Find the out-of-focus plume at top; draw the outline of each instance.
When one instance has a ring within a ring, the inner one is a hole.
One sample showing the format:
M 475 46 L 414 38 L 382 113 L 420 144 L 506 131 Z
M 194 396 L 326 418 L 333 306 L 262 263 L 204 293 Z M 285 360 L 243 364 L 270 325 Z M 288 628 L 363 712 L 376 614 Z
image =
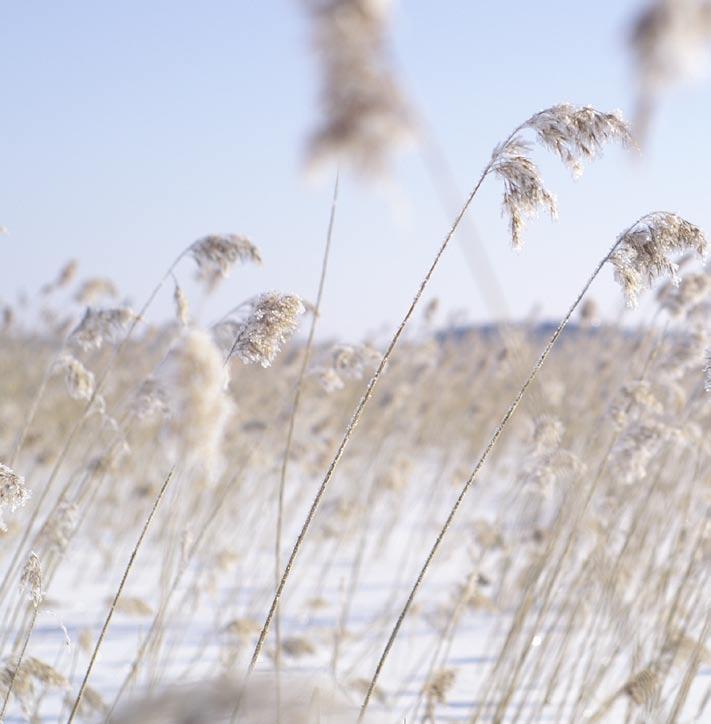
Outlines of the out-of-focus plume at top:
M 635 119 L 635 133 L 640 142 L 645 140 L 652 115 L 661 95 L 675 85 L 701 74 L 707 65 L 708 47 L 711 37 L 711 3 L 707 0 L 654 0 L 644 7 L 633 21 L 629 37 L 629 43 L 635 65 L 636 81 L 638 86 Z
M 412 125 L 407 103 L 395 77 L 387 52 L 387 28 L 392 2 L 388 0 L 304 0 L 304 6 L 310 19 L 312 43 L 320 66 L 320 101 L 322 116 L 308 143 L 308 162 L 313 168 L 331 159 L 348 164 L 364 175 L 376 175 L 384 171 L 391 151 L 412 136 Z

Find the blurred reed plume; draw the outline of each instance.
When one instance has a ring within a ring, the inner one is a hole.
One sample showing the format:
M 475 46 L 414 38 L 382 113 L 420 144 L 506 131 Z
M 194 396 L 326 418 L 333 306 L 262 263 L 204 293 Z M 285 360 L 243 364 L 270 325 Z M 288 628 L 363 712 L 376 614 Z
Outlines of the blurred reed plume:
M 149 724 L 208 724 L 228 721 L 239 689 L 238 683 L 228 677 L 224 677 L 195 685 L 173 687 L 125 707 L 110 720 L 115 724 L 127 724 L 140 721 Z M 284 708 L 288 713 L 287 721 L 294 724 L 309 724 L 320 721 L 335 724 L 345 724 L 352 721 L 356 711 L 352 704 L 325 678 L 291 675 L 283 682 Z M 248 724 L 257 724 L 275 720 L 276 714 L 273 693 L 274 683 L 270 676 L 261 676 L 254 679 L 244 697 L 244 702 L 239 721 Z
M 706 256 L 708 245 L 705 235 L 700 229 L 674 214 L 666 213 L 656 213 L 646 216 L 622 234 L 611 257 L 611 262 L 615 269 L 615 278 L 623 288 L 628 305 L 635 308 L 638 303 L 637 298 L 640 290 L 650 287 L 656 278 L 667 273 L 675 285 L 679 286 L 678 266 L 674 261 L 672 255 L 690 251 L 696 252 L 702 259 Z
M 214 288 L 219 281 L 227 277 L 232 267 L 237 263 L 252 263 L 261 264 L 262 260 L 257 247 L 245 236 L 234 234 L 219 235 L 212 234 L 197 240 L 189 247 L 189 251 L 198 266 L 198 275 L 205 283 L 209 289 Z
M 30 496 L 30 490 L 28 489 L 22 476 L 18 475 L 9 467 L 4 464 L 0 463 L 0 529 L 6 530 L 6 525 L 3 519 L 3 513 L 7 511 L 13 512 L 18 508 L 23 506 Z
M 711 41 L 711 3 L 706 0 L 653 0 L 645 5 L 633 21 L 629 36 L 629 45 L 634 60 L 638 95 L 635 120 L 636 135 L 642 142 L 646 138 L 651 117 L 660 97 L 673 86 L 702 72 L 708 60 L 708 46 Z
M 319 164 L 330 158 L 351 165 L 361 172 L 371 174 L 382 172 L 392 150 L 413 135 L 411 115 L 388 58 L 386 36 L 391 0 L 301 0 L 309 17 L 313 47 L 318 57 L 321 76 L 320 99 L 323 119 L 310 138 L 308 152 L 310 164 Z

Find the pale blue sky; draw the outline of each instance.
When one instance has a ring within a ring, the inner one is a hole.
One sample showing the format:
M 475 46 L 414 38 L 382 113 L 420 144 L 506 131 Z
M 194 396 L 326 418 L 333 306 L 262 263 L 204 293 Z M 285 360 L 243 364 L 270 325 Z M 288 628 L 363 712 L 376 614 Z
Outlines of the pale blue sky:
M 314 297 L 331 193 L 329 176 L 316 183 L 305 178 L 302 165 L 303 142 L 317 119 L 317 74 L 297 0 L 231 1 L 127 0 L 123 2 L 8 0 L 0 5 L 0 82 L 2 89 L 0 148 L 0 222 L 12 232 L 1 239 L 4 276 L 0 299 L 11 301 L 21 288 L 33 294 L 68 258 L 79 258 L 82 275 L 110 275 L 137 305 L 177 253 L 195 238 L 211 232 L 245 233 L 262 249 L 263 268 L 237 270 L 207 307 L 204 320 L 258 291 L 272 288 Z M 463 192 L 476 179 L 494 144 L 534 111 L 564 100 L 632 113 L 633 84 L 624 44 L 626 26 L 640 3 L 611 0 L 589 3 L 555 0 L 499 2 L 400 0 L 394 18 L 394 53 L 405 87 L 434 130 Z M 499 214 L 500 185 L 490 178 L 471 211 L 515 316 L 523 316 L 539 303 L 545 316 L 558 317 L 617 233 L 643 213 L 659 208 L 675 211 L 711 229 L 707 168 L 711 159 L 709 86 L 702 83 L 675 91 L 659 109 L 643 159 L 635 162 L 613 148 L 575 183 L 557 163 L 538 155 L 548 186 L 558 195 L 560 221 L 532 221 L 521 254 L 509 249 L 506 224 Z M 345 175 L 335 229 L 333 259 L 324 302 L 322 332 L 352 339 L 400 318 L 448 225 L 418 152 L 399 157 L 392 173 L 397 192 L 385 192 Z M 489 314 L 458 244 L 449 251 L 430 288 L 448 309 L 467 308 L 472 319 L 486 319 Z M 619 300 L 608 273 L 593 294 L 613 310 Z M 178 273 L 193 299 L 197 293 L 188 263 Z M 169 290 L 155 309 L 158 314 L 170 310 Z

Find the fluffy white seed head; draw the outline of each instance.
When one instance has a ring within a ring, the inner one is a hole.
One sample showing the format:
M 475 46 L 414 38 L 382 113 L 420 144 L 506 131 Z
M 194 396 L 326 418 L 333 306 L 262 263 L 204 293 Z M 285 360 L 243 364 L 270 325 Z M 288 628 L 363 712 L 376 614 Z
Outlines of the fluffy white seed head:
M 667 311 L 674 317 L 682 317 L 695 308 L 699 304 L 705 300 L 711 298 L 711 273 L 691 273 L 682 277 L 676 286 L 671 280 L 661 288 L 657 296 L 660 306 Z
M 42 577 L 40 563 L 38 556 L 32 551 L 23 569 L 20 580 L 21 588 L 27 591 L 36 609 L 39 606 L 43 598 L 42 581 Z
M 393 149 L 413 136 L 410 114 L 403 94 L 398 86 L 388 57 L 386 38 L 390 3 L 382 0 L 303 0 L 311 22 L 313 45 L 320 64 L 321 78 L 320 100 L 324 119 L 309 140 L 308 154 L 311 164 L 318 164 L 328 159 L 344 160 L 363 173 L 380 173 L 385 166 L 388 155 Z
M 583 172 L 583 163 L 594 160 L 600 154 L 605 144 L 616 141 L 625 146 L 632 145 L 632 137 L 628 126 L 619 113 L 608 113 L 599 111 L 589 106 L 578 107 L 565 103 L 551 107 L 536 114 L 523 126 L 534 130 L 540 144 L 558 156 L 576 178 Z
M 200 463 L 208 470 L 216 460 L 225 425 L 232 406 L 225 392 L 228 381 L 228 375 L 223 356 L 208 333 L 203 330 L 191 328 L 185 330 L 169 354 L 162 368 L 162 380 L 170 410 L 170 429 L 181 458 L 193 463 Z
M 82 363 L 69 352 L 64 352 L 57 361 L 56 367 L 64 372 L 66 387 L 71 398 L 78 400 L 89 400 L 93 393 L 95 385 L 95 379 L 93 373 L 86 369 Z
M 99 299 L 105 297 L 116 299 L 119 295 L 119 291 L 114 283 L 111 279 L 103 277 L 95 277 L 86 280 L 81 284 L 74 297 L 77 302 L 83 305 L 92 305 Z
M 245 263 L 249 262 L 260 264 L 262 260 L 258 250 L 247 237 L 235 234 L 212 234 L 197 240 L 190 246 L 190 252 L 198 267 L 198 277 L 207 284 L 208 289 L 213 289 L 219 281 L 227 277 L 233 266 L 237 263 Z
M 305 311 L 301 300 L 296 295 L 268 292 L 257 296 L 246 305 L 246 317 L 243 322 L 233 323 L 232 329 L 235 336 L 228 350 L 246 364 L 257 363 L 264 367 L 269 367 L 285 341 L 290 338 L 297 328 L 300 317 Z
M 708 245 L 704 233 L 697 227 L 675 214 L 664 212 L 655 212 L 644 217 L 619 237 L 616 246 L 609 259 L 615 270 L 615 278 L 622 287 L 629 307 L 637 307 L 639 293 L 652 285 L 656 279 L 666 274 L 670 275 L 672 283 L 679 284 L 678 266 L 671 257 L 693 249 L 702 259 L 706 254 Z
M 190 320 L 189 309 L 189 304 L 186 295 L 176 281 L 174 291 L 174 302 L 177 321 L 183 326 L 187 326 Z
M 522 245 L 521 234 L 527 217 L 535 217 L 540 209 L 547 211 L 553 219 L 557 217 L 556 199 L 544 186 L 537 166 L 530 158 L 531 146 L 518 134 L 527 129 L 534 131 L 539 144 L 556 154 L 577 178 L 582 172 L 583 164 L 599 155 L 604 145 L 614 140 L 628 146 L 632 142 L 629 128 L 618 114 L 601 112 L 589 106 L 577 107 L 570 104 L 560 104 L 537 113 L 520 126 L 510 139 L 494 149 L 490 166 L 488 171 L 500 177 L 504 184 L 503 213 L 509 218 L 512 243 L 516 249 Z
M 43 294 L 49 294 L 58 289 L 66 287 L 72 282 L 76 275 L 78 268 L 78 262 L 75 260 L 70 260 L 62 267 L 53 281 L 46 284 L 42 287 L 41 292 Z
M 651 0 L 643 8 L 634 21 L 629 37 L 629 45 L 635 66 L 638 93 L 636 123 L 638 136 L 644 136 L 653 107 L 662 93 L 672 86 L 698 75 L 708 61 L 708 44 L 711 39 L 711 3 L 707 0 Z
M 0 462 L 0 530 L 6 529 L 2 519 L 2 513 L 6 510 L 13 512 L 18 508 L 23 506 L 29 498 L 31 494 L 29 490 L 26 486 L 24 478 L 16 473 L 10 468 Z
M 60 553 L 65 550 L 77 526 L 79 519 L 79 509 L 75 504 L 67 502 L 63 502 L 46 522 L 40 534 L 44 542 L 52 549 Z
M 96 309 L 88 307 L 81 321 L 69 336 L 68 342 L 84 351 L 97 350 L 101 348 L 105 342 L 114 342 L 118 337 L 131 323 L 137 319 L 137 315 L 131 310 L 127 308 Z
M 141 385 L 135 396 L 132 405 L 132 411 L 139 420 L 144 421 L 153 420 L 168 417 L 170 412 L 166 391 L 162 386 L 158 380 L 153 377 L 148 377 Z

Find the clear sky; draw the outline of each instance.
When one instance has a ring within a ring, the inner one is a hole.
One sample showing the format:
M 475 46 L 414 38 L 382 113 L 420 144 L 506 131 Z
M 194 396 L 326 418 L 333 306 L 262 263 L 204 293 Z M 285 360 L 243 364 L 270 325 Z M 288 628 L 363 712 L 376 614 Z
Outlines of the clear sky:
M 137 306 L 176 254 L 194 239 L 211 232 L 245 233 L 261 248 L 265 263 L 261 269 L 237 269 L 204 311 L 205 321 L 259 290 L 293 291 L 311 299 L 315 293 L 331 194 L 330 174 L 317 182 L 306 178 L 302 164 L 304 141 L 317 119 L 317 72 L 298 0 L 205 0 L 125 0 L 115 3 L 88 0 L 24 0 L 0 4 L 0 222 L 11 234 L 0 238 L 4 276 L 0 299 L 11 302 L 22 288 L 32 295 L 68 258 L 78 258 L 82 275 L 109 275 Z M 634 90 L 625 43 L 626 29 L 640 3 L 612 0 L 590 3 L 565 0 L 475 2 L 471 0 L 401 0 L 393 17 L 393 52 L 405 88 L 434 131 L 463 193 L 476 179 L 496 142 L 535 111 L 563 100 L 632 113 Z M 670 209 L 711 230 L 708 177 L 711 158 L 709 85 L 701 83 L 671 93 L 655 117 L 649 144 L 638 161 L 612 148 L 575 183 L 558 163 L 538 154 L 548 187 L 559 197 L 560 219 L 555 224 L 543 218 L 530 224 L 522 253 L 512 252 L 499 208 L 501 187 L 490 178 L 470 211 L 515 317 L 525 316 L 537 305 L 545 317 L 559 317 L 618 232 L 648 210 Z M 321 330 L 351 340 L 399 319 L 449 225 L 417 150 L 398 157 L 393 170 L 393 189 L 375 188 L 347 174 L 343 180 Z M 467 309 L 470 319 L 488 319 L 491 314 L 471 274 L 464 237 L 448 251 L 431 289 L 447 309 Z M 612 311 L 620 300 L 608 273 L 592 293 Z M 197 304 L 189 263 L 178 274 Z M 169 290 L 156 308 L 157 314 L 169 312 Z

